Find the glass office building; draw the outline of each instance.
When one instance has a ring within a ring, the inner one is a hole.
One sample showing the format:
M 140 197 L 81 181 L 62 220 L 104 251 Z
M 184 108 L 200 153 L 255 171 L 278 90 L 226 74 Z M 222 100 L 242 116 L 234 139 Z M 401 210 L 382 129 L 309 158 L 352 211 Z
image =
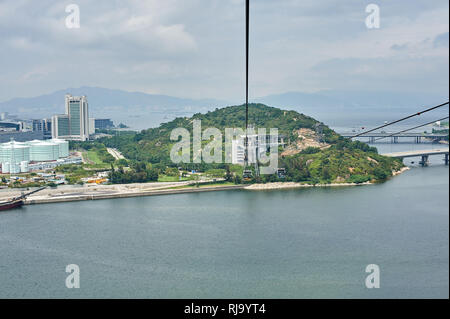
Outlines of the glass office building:
M 89 117 L 88 104 L 86 96 L 82 96 L 76 97 L 66 93 L 65 100 L 65 114 L 52 116 L 52 138 L 57 139 L 75 140 L 86 141 L 89 137 Z

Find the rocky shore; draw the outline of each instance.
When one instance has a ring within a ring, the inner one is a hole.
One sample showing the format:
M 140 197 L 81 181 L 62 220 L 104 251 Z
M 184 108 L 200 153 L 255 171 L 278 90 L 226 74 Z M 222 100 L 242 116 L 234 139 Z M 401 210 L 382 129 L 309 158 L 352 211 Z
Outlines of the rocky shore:
M 320 187 L 339 187 L 358 186 L 374 184 L 372 182 L 358 183 L 341 183 L 319 184 L 315 184 L 315 185 L 303 183 L 291 182 L 272 182 L 274 183 L 258 184 L 253 184 L 244 188 L 250 190 L 263 190 L 282 189 L 297 188 Z M 392 172 L 393 176 L 396 176 L 410 169 L 405 166 L 399 170 Z
M 355 186 L 368 185 L 372 184 L 371 182 L 359 183 L 360 184 L 354 183 L 341 183 L 319 184 L 314 184 L 316 185 L 300 183 L 292 182 L 273 182 L 275 183 L 257 184 L 253 184 L 249 186 L 245 187 L 245 189 L 250 190 L 264 190 L 279 189 L 294 188 L 325 187 L 334 187 L 351 186 Z
M 392 172 L 393 176 L 396 176 L 410 169 L 410 168 L 406 166 L 402 168 L 398 171 L 394 171 Z

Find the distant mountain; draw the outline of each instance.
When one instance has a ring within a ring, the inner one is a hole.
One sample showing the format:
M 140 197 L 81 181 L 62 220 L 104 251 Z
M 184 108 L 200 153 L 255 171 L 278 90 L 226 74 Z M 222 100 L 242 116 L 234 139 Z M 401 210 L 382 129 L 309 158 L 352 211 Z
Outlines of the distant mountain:
M 381 108 L 403 108 L 418 107 L 441 103 L 448 100 L 448 91 L 443 94 L 435 94 L 415 92 L 400 92 L 378 91 L 358 91 L 329 90 L 325 91 L 320 91 L 316 93 L 290 92 L 279 94 L 270 95 L 252 100 L 256 102 L 263 103 L 278 107 L 285 107 L 289 106 L 293 107 L 318 108 L 316 107 L 333 108 Z
M 304 107 L 308 108 L 315 107 L 331 107 L 342 106 L 345 104 L 342 100 L 332 97 L 326 95 L 321 93 L 285 92 L 287 93 L 276 94 L 270 95 L 263 97 L 252 99 L 252 101 L 278 107 L 292 107 L 297 109 L 299 107 Z
M 130 122 L 130 118 L 139 118 L 146 117 L 146 129 L 150 125 L 156 125 L 167 118 L 176 116 L 177 115 L 192 114 L 199 111 L 205 111 L 228 104 L 228 102 L 211 99 L 188 99 L 156 94 L 148 94 L 140 92 L 134 92 L 96 87 L 82 87 L 78 88 L 69 88 L 48 94 L 30 98 L 16 98 L 0 103 L 0 110 L 15 114 L 25 118 L 36 118 L 49 117 L 54 114 L 64 113 L 64 96 L 67 92 L 73 95 L 86 95 L 88 99 L 91 117 L 103 117 L 112 118 L 117 122 Z M 157 122 L 152 120 L 158 118 Z
M 169 121 L 179 116 L 190 116 L 198 112 L 207 112 L 226 105 L 237 104 L 233 102 L 210 99 L 191 99 L 168 96 L 86 86 L 78 88 L 69 88 L 48 94 L 30 98 L 16 98 L 0 103 L 0 111 L 15 114 L 22 118 L 41 118 L 64 112 L 64 95 L 68 93 L 75 95 L 86 95 L 89 101 L 90 115 L 97 118 L 112 118 L 117 124 L 122 122 L 136 129 L 144 129 L 157 126 L 161 123 Z M 348 126 L 364 124 L 366 125 L 378 123 L 393 119 L 406 113 L 421 110 L 425 106 L 437 104 L 448 100 L 448 93 L 442 94 L 429 94 L 417 92 L 382 92 L 346 91 L 329 90 L 314 93 L 290 92 L 251 99 L 251 101 L 285 109 L 294 110 L 314 117 L 333 126 Z
M 291 92 L 266 96 L 251 100 L 258 103 L 262 103 L 277 107 L 294 110 L 311 116 L 335 128 L 340 127 L 346 127 L 371 126 L 381 124 L 385 121 L 391 121 L 410 114 L 414 112 L 422 110 L 427 106 L 433 106 L 448 101 L 448 91 L 441 94 L 434 94 L 415 92 L 361 91 L 343 91 L 330 90 L 313 93 Z M 414 119 L 409 123 L 421 123 L 439 118 L 444 114 L 448 114 L 448 107 L 437 110 L 423 115 L 419 118 Z

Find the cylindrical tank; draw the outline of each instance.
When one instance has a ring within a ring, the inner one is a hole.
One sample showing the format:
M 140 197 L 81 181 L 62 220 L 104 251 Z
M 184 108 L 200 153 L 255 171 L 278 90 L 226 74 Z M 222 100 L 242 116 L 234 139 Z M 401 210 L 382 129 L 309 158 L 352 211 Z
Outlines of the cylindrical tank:
M 8 162 L 3 162 L 2 165 L 2 173 L 5 174 L 10 173 L 10 163 Z
M 7 162 L 11 164 L 12 163 L 19 164 L 23 161 L 30 161 L 30 147 L 24 143 L 19 143 L 11 140 L 11 142 L 0 144 L 0 162 L 3 163 Z
M 59 158 L 64 158 L 69 156 L 69 142 L 65 140 L 59 139 L 52 139 L 51 141 L 59 146 Z
M 20 169 L 21 173 L 27 173 L 29 171 L 29 167 L 28 166 L 29 162 L 27 161 L 22 161 L 20 164 Z
M 38 162 L 43 161 L 56 161 L 59 157 L 59 148 L 58 144 L 48 141 L 35 140 L 27 143 L 30 147 L 30 161 L 34 161 Z
M 20 164 L 18 163 L 11 163 L 10 166 L 10 173 L 13 174 L 17 174 L 21 172 L 20 168 Z

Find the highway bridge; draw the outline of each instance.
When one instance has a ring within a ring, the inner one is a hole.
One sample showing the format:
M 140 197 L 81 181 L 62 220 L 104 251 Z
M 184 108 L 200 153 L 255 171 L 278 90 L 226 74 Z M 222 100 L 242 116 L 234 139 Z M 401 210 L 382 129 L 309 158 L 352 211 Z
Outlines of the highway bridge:
M 444 155 L 444 159 L 445 165 L 448 165 L 449 161 L 449 148 L 442 148 L 444 149 L 426 150 L 419 150 L 409 151 L 397 152 L 382 154 L 382 155 L 390 157 L 400 158 L 415 157 L 420 157 L 422 158 L 420 162 L 418 163 L 424 166 L 428 165 L 428 160 L 429 156 L 434 155 Z
M 434 142 L 438 142 L 448 136 L 448 134 L 438 133 L 409 132 L 403 133 L 396 133 L 398 134 L 386 132 L 378 133 L 371 132 L 358 137 L 358 138 L 362 138 L 366 137 L 369 138 L 369 143 L 373 143 L 379 139 L 385 138 L 384 141 L 389 141 L 388 137 L 392 143 L 398 143 L 400 138 L 413 138 L 416 143 L 422 143 L 422 138 L 430 140 Z M 351 133 L 345 132 L 347 133 L 338 133 L 343 136 L 343 137 L 350 138 L 362 132 L 356 133 Z

